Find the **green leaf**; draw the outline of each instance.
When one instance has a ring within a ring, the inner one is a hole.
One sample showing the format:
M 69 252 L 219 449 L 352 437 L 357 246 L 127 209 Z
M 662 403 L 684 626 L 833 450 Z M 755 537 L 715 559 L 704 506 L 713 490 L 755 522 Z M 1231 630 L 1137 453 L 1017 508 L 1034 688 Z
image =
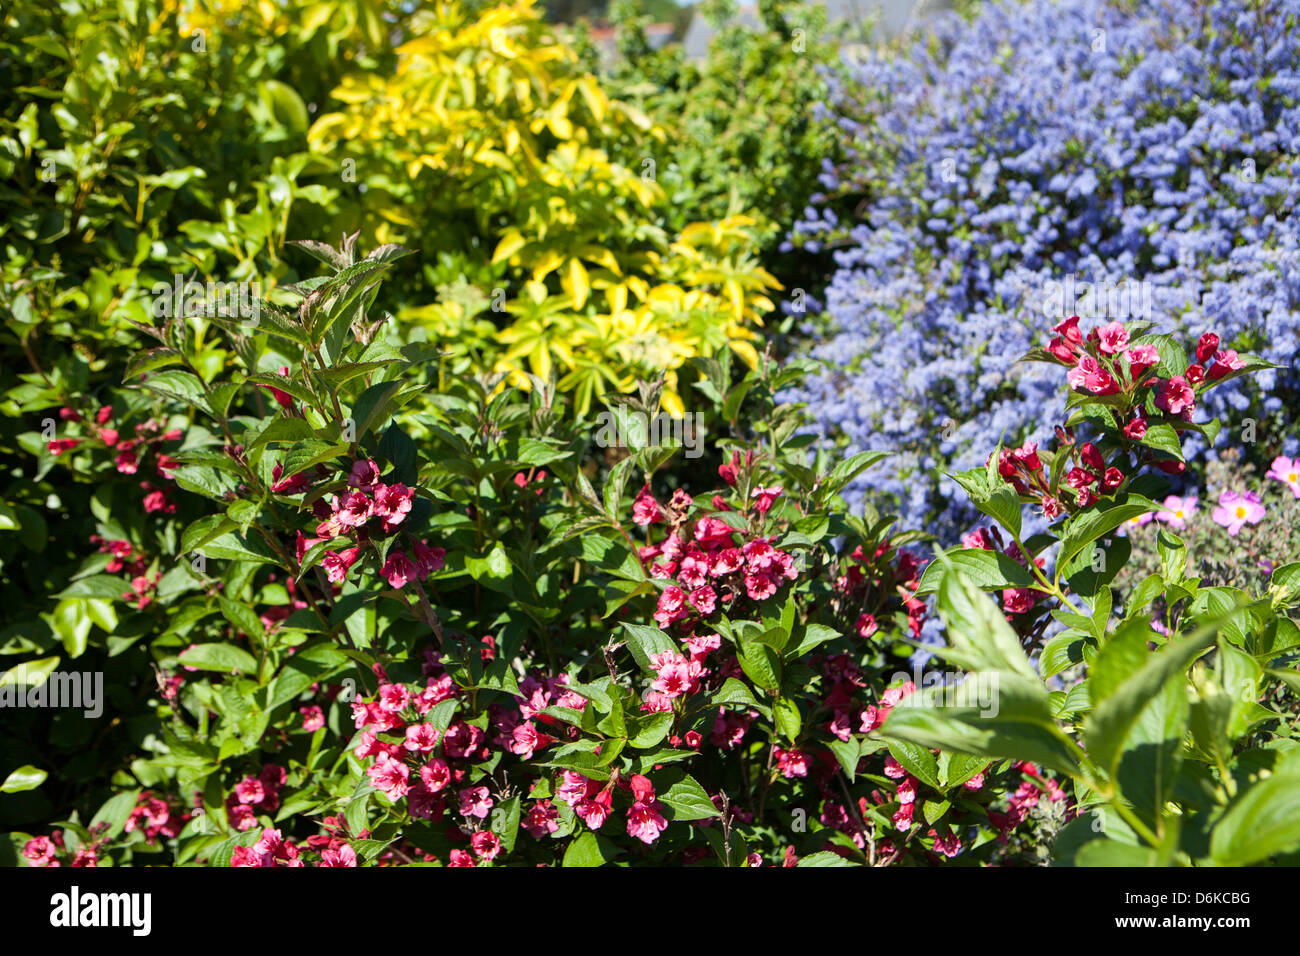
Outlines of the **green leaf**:
M 1300 773 L 1293 771 L 1275 774 L 1257 783 L 1238 797 L 1219 821 L 1211 836 L 1211 853 L 1217 864 L 1225 866 L 1244 866 L 1263 861 L 1274 855 L 1291 852 L 1300 846 Z
M 31 765 L 25 765 L 11 772 L 0 787 L 0 793 L 15 793 L 37 789 L 48 776 L 47 772 Z
M 586 831 L 569 843 L 562 860 L 562 867 L 600 867 L 610 861 L 617 852 L 609 842 L 602 840 L 593 832 Z
M 1036 586 L 1036 580 L 1027 568 L 1000 551 L 958 547 L 945 552 L 948 562 L 934 561 L 929 564 L 922 575 L 917 591 L 919 595 L 933 593 L 949 567 L 957 569 L 968 582 L 981 590 L 1000 590 L 1008 588 L 1028 588 Z
M 177 657 L 182 664 L 200 669 L 230 673 L 257 674 L 257 661 L 246 651 L 228 644 L 208 643 L 196 645 L 180 653 Z
M 642 625 L 623 623 L 622 626 L 627 634 L 626 643 L 629 650 L 643 671 L 652 674 L 658 673 L 650 661 L 651 656 L 668 651 L 677 651 L 677 647 L 669 636 L 659 629 Z
M 1116 498 L 1113 502 L 1083 511 L 1068 522 L 1061 543 L 1061 547 L 1057 559 L 1057 567 L 1064 568 L 1088 544 L 1112 532 L 1127 521 L 1147 513 L 1160 510 L 1160 506 L 1145 497 L 1131 493 L 1127 493 Z
M 691 775 L 685 775 L 681 780 L 675 783 L 665 792 L 657 795 L 657 799 L 674 810 L 672 819 L 676 821 L 685 821 L 717 817 L 721 815 L 702 786 Z
M 1136 726 L 1148 704 L 1161 693 L 1166 682 L 1172 680 L 1182 681 L 1189 666 L 1214 641 L 1215 628 L 1207 627 L 1169 644 L 1154 654 L 1149 654 L 1140 668 L 1129 676 L 1105 699 L 1095 703 L 1083 727 L 1084 739 L 1090 758 L 1114 779 L 1122 755 L 1130 744 L 1142 740 L 1142 734 L 1135 735 Z

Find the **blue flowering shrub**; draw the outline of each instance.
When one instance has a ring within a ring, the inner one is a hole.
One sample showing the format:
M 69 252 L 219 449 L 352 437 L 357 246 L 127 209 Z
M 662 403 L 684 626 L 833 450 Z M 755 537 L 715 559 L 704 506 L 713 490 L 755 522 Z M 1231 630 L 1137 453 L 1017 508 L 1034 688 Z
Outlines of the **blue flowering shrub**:
M 1150 319 L 1161 332 L 1217 330 L 1227 346 L 1256 353 L 1282 366 L 1214 391 L 1208 409 L 1226 422 L 1218 444 L 1252 442 L 1255 457 L 1294 453 L 1295 357 L 1300 326 L 1300 222 L 1294 215 L 1300 185 L 1300 1 L 1243 2 L 1035 0 L 987 5 L 969 24 L 953 16 L 909 46 L 860 54 L 846 81 L 833 80 L 823 114 L 838 129 L 849 160 L 823 169 L 822 192 L 791 232 L 790 244 L 808 251 L 834 250 L 835 269 L 821 299 L 805 312 L 805 330 L 820 337 L 813 353 L 826 367 L 790 398 L 808 402 L 822 439 L 858 450 L 893 448 L 902 452 L 859 479 L 854 505 L 871 489 L 896 496 L 905 521 L 953 540 L 973 515 L 964 491 L 941 475 L 979 465 L 999 440 L 1045 439 L 1065 408 L 1054 368 L 1017 361 L 1050 327 L 1073 313 L 1088 319 Z

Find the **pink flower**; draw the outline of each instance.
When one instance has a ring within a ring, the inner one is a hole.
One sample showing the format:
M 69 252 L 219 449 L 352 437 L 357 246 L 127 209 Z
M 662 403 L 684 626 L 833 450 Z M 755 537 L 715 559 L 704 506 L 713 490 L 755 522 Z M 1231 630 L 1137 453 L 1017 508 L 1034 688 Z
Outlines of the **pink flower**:
M 375 493 L 374 514 L 382 518 L 385 532 L 400 524 L 412 509 L 414 493 L 402 483 L 389 486 L 380 485 Z
M 430 793 L 436 793 L 445 788 L 451 779 L 451 772 L 448 764 L 440 758 L 432 758 L 426 765 L 420 768 L 419 774 L 421 782 Z
M 692 591 L 690 595 L 690 602 L 702 615 L 707 616 L 713 613 L 716 608 L 716 594 L 712 588 L 706 585 Z
M 376 763 L 367 769 L 367 774 L 375 788 L 384 792 L 391 801 L 398 801 L 409 793 L 409 769 L 404 762 L 385 753 L 380 755 Z
M 521 822 L 524 828 L 536 839 L 542 839 L 546 836 L 555 832 L 559 829 L 558 812 L 549 800 L 541 800 L 535 804 Z
M 648 483 L 641 490 L 634 501 L 632 513 L 633 519 L 636 524 L 642 526 L 648 526 L 662 520 L 662 511 L 660 505 L 650 492 Z
M 788 751 L 776 746 L 773 752 L 776 757 L 778 769 L 787 778 L 806 777 L 809 771 L 811 763 L 809 756 L 804 752 L 796 749 Z
M 372 514 L 372 503 L 364 492 L 357 491 L 345 494 L 342 499 L 336 516 L 338 523 L 345 527 L 359 527 L 365 524 Z
M 1215 354 L 1215 363 L 1209 371 L 1208 375 L 1211 380 L 1218 380 L 1232 372 L 1245 368 L 1245 363 L 1239 357 L 1235 350 L 1225 350 Z
M 1109 355 L 1115 355 L 1125 350 L 1129 341 L 1129 333 L 1122 323 L 1114 321 L 1097 329 L 1099 341 L 1099 347 L 1102 352 Z
M 303 730 L 309 732 L 313 732 L 320 729 L 325 726 L 325 718 L 322 708 L 317 705 L 308 705 L 299 708 L 299 713 L 303 715 L 304 719 L 303 724 Z
M 489 831 L 477 831 L 471 838 L 471 847 L 476 855 L 481 859 L 491 861 L 498 855 L 501 849 L 500 839 L 496 834 Z
M 459 811 L 465 817 L 487 818 L 494 804 L 494 800 L 489 794 L 488 788 L 484 786 L 462 788 L 458 793 Z
M 687 693 L 693 693 L 699 689 L 700 678 L 704 675 L 704 669 L 699 661 L 690 661 L 679 653 L 672 651 L 665 651 L 651 656 L 650 661 L 657 672 L 657 678 L 652 684 L 652 689 L 661 693 L 671 699 Z
M 1196 361 L 1204 366 L 1218 351 L 1220 340 L 1218 335 L 1212 332 L 1207 332 L 1202 335 L 1199 340 L 1196 349 Z
M 471 854 L 459 849 L 452 849 L 449 854 L 448 867 L 475 867 L 476 865 Z
M 1067 378 L 1072 388 L 1102 395 L 1118 393 L 1119 388 L 1112 375 L 1098 363 L 1096 359 L 1090 355 L 1085 354 L 1080 357 L 1077 365 L 1068 373 Z
M 417 567 L 403 551 L 398 550 L 391 554 L 381 569 L 380 573 L 388 582 L 391 587 L 400 589 L 417 574 Z
M 1294 459 L 1281 456 L 1274 459 L 1266 476 L 1283 482 L 1288 486 L 1295 498 L 1300 499 L 1300 459 Z
M 116 456 L 115 461 L 116 470 L 120 473 L 125 474 L 135 474 L 138 470 L 138 461 L 136 452 L 132 450 L 122 452 Z
M 1125 353 L 1129 366 L 1129 371 L 1131 379 L 1136 382 L 1150 369 L 1159 364 L 1159 353 L 1154 345 L 1135 345 L 1128 348 Z
M 1259 496 L 1252 492 L 1239 493 L 1234 491 L 1224 491 L 1220 496 L 1218 505 L 1211 514 L 1215 522 L 1226 528 L 1230 536 L 1236 536 L 1245 524 L 1258 525 L 1266 513 Z
M 864 638 L 868 638 L 879 630 L 879 626 L 874 616 L 868 613 L 862 613 L 859 617 L 856 624 L 856 630 L 859 635 Z
M 687 616 L 686 603 L 686 594 L 681 588 L 674 586 L 669 586 L 660 595 L 654 615 L 654 619 L 662 626 L 666 626 Z
M 371 459 L 354 461 L 347 483 L 349 487 L 362 490 L 370 490 L 379 484 L 380 473 L 377 463 Z
M 421 580 L 444 568 L 446 551 L 440 547 L 430 547 L 422 540 L 416 542 L 413 548 L 417 573 Z
M 411 703 L 411 695 L 407 686 L 403 684 L 386 683 L 379 688 L 378 705 L 385 713 L 396 714 L 406 709 Z
M 339 552 L 327 551 L 322 559 L 322 564 L 325 569 L 328 580 L 332 583 L 339 584 L 345 580 L 349 570 L 359 557 L 359 548 L 352 547 Z
M 283 465 L 278 462 L 273 466 L 272 475 L 272 492 L 279 494 L 293 495 L 309 490 L 312 481 L 306 473 L 300 473 L 283 479 Z M 161 460 L 158 467 L 162 468 Z
M 439 732 L 433 725 L 426 723 L 420 723 L 406 726 L 404 748 L 409 751 L 427 753 L 435 749 L 440 736 Z
M 47 449 L 52 457 L 57 457 L 63 452 L 74 448 L 80 443 L 80 439 L 57 439 L 50 441 L 47 445 Z
M 1195 406 L 1195 393 L 1191 386 L 1183 376 L 1173 376 L 1172 378 L 1161 383 L 1156 402 L 1157 407 L 1172 414 L 1179 415 L 1190 421 L 1192 411 Z
M 1188 519 L 1196 512 L 1198 498 L 1194 496 L 1183 498 L 1176 496 L 1168 496 L 1164 501 L 1164 510 L 1155 513 L 1155 519 L 1168 524 L 1176 530 L 1182 530 L 1185 526 Z
M 627 831 L 629 835 L 640 840 L 648 845 L 654 843 L 667 827 L 667 822 L 663 817 L 651 783 L 648 778 L 638 774 L 633 776 L 630 782 L 635 800 L 628 812 Z
M 357 867 L 358 863 L 356 853 L 350 845 L 344 844 L 338 848 L 328 847 L 322 850 L 320 867 Z
M 780 496 L 783 492 L 782 486 L 774 486 L 772 487 L 762 487 L 754 488 L 751 492 L 751 497 L 757 499 L 756 504 L 756 509 L 760 515 L 766 514 L 770 509 L 776 498 Z
M 690 659 L 696 661 L 702 661 L 710 651 L 718 650 L 721 646 L 721 637 L 715 633 L 707 635 L 693 635 L 687 638 L 686 642 Z

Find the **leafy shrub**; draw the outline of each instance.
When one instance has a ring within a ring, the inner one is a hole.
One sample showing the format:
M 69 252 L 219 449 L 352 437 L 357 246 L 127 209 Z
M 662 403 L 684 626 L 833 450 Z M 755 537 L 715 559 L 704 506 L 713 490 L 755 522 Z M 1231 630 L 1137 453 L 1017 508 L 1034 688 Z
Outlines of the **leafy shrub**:
M 970 468 L 998 441 L 1043 440 L 1063 407 L 1051 373 L 1016 361 L 1038 336 L 1044 316 L 1110 311 L 1105 283 L 1145 282 L 1150 302 L 1119 304 L 1118 318 L 1149 318 L 1192 335 L 1212 326 L 1232 345 L 1285 366 L 1212 394 L 1210 407 L 1237 428 L 1256 418 L 1261 459 L 1294 454 L 1295 360 L 1298 341 L 1297 129 L 1300 52 L 1295 25 L 1300 9 L 1290 2 L 1208 4 L 1179 0 L 1119 4 L 1096 0 L 984 4 L 969 26 L 954 19 L 901 52 L 866 52 L 845 83 L 834 79 L 826 109 L 849 159 L 826 172 L 823 185 L 836 202 L 818 205 L 793 231 L 790 242 L 813 250 L 832 249 L 838 264 L 825 295 L 826 316 L 836 328 L 813 351 L 829 368 L 792 397 L 808 402 L 820 434 L 853 450 L 895 448 L 903 453 L 866 477 L 850 496 L 873 489 L 898 498 L 903 519 L 953 541 L 970 519 L 965 491 L 937 478 L 939 470 Z M 1079 283 L 1076 307 L 1059 302 L 1069 275 Z M 861 203 L 857 214 L 843 215 L 848 199 Z M 1087 300 L 1083 283 L 1097 286 Z
M 965 683 L 923 692 L 894 710 L 882 731 L 884 738 L 983 758 L 1028 760 L 1060 774 L 1079 814 L 1054 837 L 1053 858 L 1064 865 L 1244 865 L 1270 860 L 1293 861 L 1300 846 L 1300 824 L 1294 814 L 1300 759 L 1296 728 L 1300 628 L 1286 614 L 1300 604 L 1300 563 L 1274 568 L 1268 594 L 1259 599 L 1235 587 L 1213 586 L 1192 575 L 1187 544 L 1166 529 L 1158 540 L 1159 566 L 1117 603 L 1110 584 L 1129 559 L 1129 541 L 1115 534 L 1125 523 L 1162 510 L 1149 496 L 1183 464 L 1182 437 L 1216 429 L 1193 419 L 1218 387 L 1258 366 L 1258 361 L 1221 348 L 1214 334 L 1199 339 L 1193 362 L 1173 338 L 1115 322 L 1084 335 L 1073 318 L 1062 324 L 1047 349 L 1027 357 L 1069 366 L 1071 423 L 1088 427 L 1097 440 L 1084 443 L 1058 424 L 1055 447 L 998 448 L 985 466 L 955 476 L 976 504 L 1011 540 L 1006 549 L 988 528 L 939 556 L 920 581 L 920 592 L 936 591 L 949 640 L 935 652 L 968 672 Z M 1035 504 L 1053 528 L 1023 540 L 1022 506 Z M 996 713 L 977 707 L 970 688 L 997 688 Z M 1049 619 L 1065 629 L 1044 641 L 1042 626 Z M 1164 608 L 1160 628 L 1150 621 L 1153 601 Z M 1002 591 L 1001 610 L 983 591 Z
M 767 295 L 777 284 L 754 258 L 753 222 L 739 209 L 717 223 L 691 222 L 671 231 L 664 228 L 666 202 L 655 165 L 665 136 L 640 109 L 609 95 L 541 21 L 530 1 L 486 9 L 477 19 L 451 3 L 412 16 L 412 38 L 399 48 L 395 71 L 349 75 L 333 93 L 346 107 L 319 117 L 309 134 L 314 150 L 340 167 L 351 163 L 368 188 L 343 207 L 342 221 L 384 241 L 412 242 L 440 264 L 430 274 L 440 301 L 407 307 L 399 317 L 422 324 L 428 336 L 455 356 L 470 355 L 479 366 L 511 373 L 513 384 L 527 386 L 527 372 L 548 378 L 552 367 L 561 370 L 560 385 L 583 413 L 607 390 L 630 392 L 636 379 L 669 370 L 664 398 L 675 414 L 684 411 L 677 374 L 689 357 L 730 345 L 751 365 L 757 361 L 753 327 L 773 306 Z
M 207 383 L 185 358 L 188 324 L 177 319 L 151 329 L 163 343 L 137 360 L 137 405 L 73 422 L 53 464 L 89 487 L 96 534 L 58 609 L 18 655 L 36 670 L 53 671 L 66 659 L 111 670 L 113 723 L 101 732 L 100 759 L 117 759 L 109 792 L 12 740 L 8 747 L 33 759 L 14 775 L 13 789 L 66 787 L 51 834 L 15 833 L 15 845 L 29 864 L 123 862 L 161 851 L 175 864 L 283 864 L 705 861 L 736 864 L 925 861 L 966 851 L 973 861 L 1035 851 L 968 835 L 1061 825 L 1067 807 L 1014 824 L 995 815 L 1057 789 L 1036 770 L 892 747 L 868 735 L 914 686 L 892 666 L 900 634 L 917 634 L 925 608 L 913 595 L 921 569 L 889 518 L 845 516 L 837 493 L 879 453 L 808 468 L 797 409 L 773 402 L 802 372 L 765 363 L 733 380 L 728 352 L 700 364 L 700 390 L 726 427 L 713 449 L 715 471 L 688 487 L 663 469 L 680 450 L 645 443 L 601 450 L 558 404 L 554 383 L 534 379 L 526 396 L 494 376 L 437 378 L 427 345 L 402 345 L 396 329 L 368 320 L 364 307 L 404 250 L 383 246 L 361 260 L 350 246 L 309 246 L 334 272 L 298 287 L 296 309 L 263 302 L 263 336 L 223 319 L 243 369 Z M 629 427 L 660 409 L 656 386 L 620 409 Z M 47 711 L 25 711 L 30 740 L 49 736 Z M 127 461 L 111 442 L 132 428 L 140 441 Z M 147 495 L 135 479 L 152 467 Z

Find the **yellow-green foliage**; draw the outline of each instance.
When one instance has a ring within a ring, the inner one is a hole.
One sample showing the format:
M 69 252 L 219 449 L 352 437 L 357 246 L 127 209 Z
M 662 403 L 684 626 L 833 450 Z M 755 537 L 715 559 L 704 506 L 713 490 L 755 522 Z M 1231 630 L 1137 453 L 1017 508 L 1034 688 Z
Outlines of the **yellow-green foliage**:
M 581 411 L 608 389 L 631 390 L 636 377 L 668 373 L 664 404 L 677 413 L 682 409 L 675 371 L 690 357 L 730 346 L 751 365 L 756 361 L 754 327 L 773 306 L 766 293 L 780 286 L 754 259 L 753 221 L 743 216 L 690 225 L 674 236 L 663 230 L 666 198 L 655 180 L 655 168 L 671 159 L 672 145 L 636 107 L 610 98 L 541 20 L 531 0 L 486 9 L 477 18 L 451 2 L 416 14 L 410 20 L 413 38 L 400 47 L 395 71 L 351 74 L 332 94 L 344 107 L 317 118 L 308 138 L 314 152 L 368 185 L 351 211 L 375 241 L 401 242 L 418 248 L 426 259 L 442 252 L 465 264 L 465 282 L 440 284 L 436 302 L 408 307 L 400 314 L 453 354 L 468 355 L 526 386 L 524 371 L 546 377 L 554 371 Z

